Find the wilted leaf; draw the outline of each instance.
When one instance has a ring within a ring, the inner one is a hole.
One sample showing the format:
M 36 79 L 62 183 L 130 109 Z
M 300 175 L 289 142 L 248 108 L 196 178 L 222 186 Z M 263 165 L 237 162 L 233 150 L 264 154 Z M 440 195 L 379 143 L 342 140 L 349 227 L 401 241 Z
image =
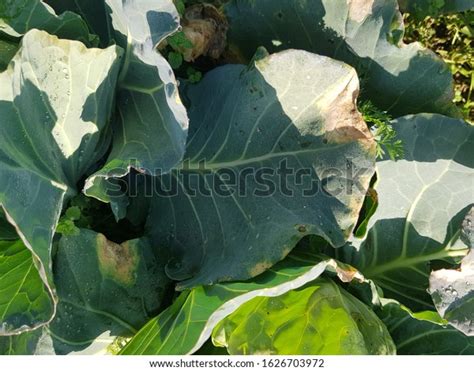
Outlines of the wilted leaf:
M 194 60 L 201 56 L 207 56 L 214 59 L 218 59 L 222 54 L 226 47 L 226 35 L 228 28 L 228 23 L 225 17 L 221 14 L 219 10 L 211 4 L 206 3 L 202 4 L 196 4 L 187 8 L 184 14 L 182 22 L 183 26 L 183 33 L 188 44 L 183 47 L 179 47 L 172 46 L 181 52 L 185 60 L 189 62 Z

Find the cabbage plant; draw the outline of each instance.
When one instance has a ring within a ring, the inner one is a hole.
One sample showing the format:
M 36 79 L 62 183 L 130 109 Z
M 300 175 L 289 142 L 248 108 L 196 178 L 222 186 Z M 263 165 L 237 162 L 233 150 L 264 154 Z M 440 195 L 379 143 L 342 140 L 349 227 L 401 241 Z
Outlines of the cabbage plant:
M 474 354 L 474 128 L 454 106 L 451 71 L 439 57 L 417 43 L 403 43 L 403 20 L 396 0 L 235 0 L 220 1 L 144 0 L 5 0 L 0 5 L 0 354 L 60 354 L 106 352 L 125 354 L 291 354 Z M 426 9 L 426 2 L 400 2 L 403 8 Z M 444 11 L 471 9 L 474 4 L 468 0 Z

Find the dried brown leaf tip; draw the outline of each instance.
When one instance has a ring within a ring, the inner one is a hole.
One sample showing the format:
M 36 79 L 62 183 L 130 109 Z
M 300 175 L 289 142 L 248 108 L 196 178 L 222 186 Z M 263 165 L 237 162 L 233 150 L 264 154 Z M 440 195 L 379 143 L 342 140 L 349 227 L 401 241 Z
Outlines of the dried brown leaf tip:
M 183 48 L 183 50 L 179 50 L 183 55 L 184 60 L 190 62 L 201 56 L 207 56 L 214 59 L 218 59 L 225 50 L 227 41 L 226 36 L 228 28 L 228 22 L 224 15 L 212 4 L 196 4 L 186 9 L 182 22 L 183 27 L 183 31 L 186 37 L 193 44 L 192 48 Z
M 137 269 L 139 262 L 139 257 L 135 247 L 127 243 L 120 245 L 108 240 L 104 235 L 100 234 L 97 237 L 97 252 L 100 269 L 103 275 L 125 286 L 132 286 L 135 282 Z

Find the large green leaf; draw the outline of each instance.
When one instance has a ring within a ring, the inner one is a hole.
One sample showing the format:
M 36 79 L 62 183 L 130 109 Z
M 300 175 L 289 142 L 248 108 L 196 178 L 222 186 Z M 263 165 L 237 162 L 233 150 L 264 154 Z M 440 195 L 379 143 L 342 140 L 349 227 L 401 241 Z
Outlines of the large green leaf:
M 35 29 L 44 30 L 61 38 L 81 41 L 89 46 L 96 46 L 98 42 L 96 35 L 91 35 L 87 25 L 80 16 L 71 12 L 66 12 L 58 16 L 51 7 L 41 0 L 3 0 L 0 4 L 0 34 L 5 34 L 14 37 L 20 37 L 25 34 L 30 30 Z
M 321 276 L 326 269 L 337 273 L 340 279 L 346 282 L 354 279 L 364 281 L 363 277 L 350 267 L 342 265 L 331 259 L 324 261 L 322 257 L 299 253 L 290 255 L 283 261 L 252 280 L 207 286 L 196 287 L 190 291 L 183 292 L 173 304 L 143 327 L 132 339 L 120 354 L 159 354 L 163 355 L 178 354 L 191 354 L 199 350 L 209 337 L 217 324 L 244 304 L 256 297 L 274 297 L 282 295 L 287 292 L 299 288 Z
M 33 254 L 33 259 L 45 284 L 52 286 L 51 259 L 51 241 L 65 198 L 75 193 L 76 184 L 96 161 L 102 157 L 108 146 L 107 126 L 112 104 L 118 68 L 118 51 L 115 46 L 104 50 L 86 48 L 80 42 L 61 40 L 42 31 L 32 30 L 25 35 L 20 49 L 6 71 L 0 74 L 0 204 L 9 222 L 16 227 L 18 233 L 26 246 Z
M 156 243 L 169 247 L 174 258 L 167 266 L 167 272 L 172 279 L 185 280 L 181 287 L 254 277 L 284 258 L 304 235 L 313 234 L 322 236 L 336 246 L 341 246 L 353 229 L 371 177 L 374 171 L 375 143 L 354 104 L 359 85 L 355 71 L 343 63 L 302 51 L 291 50 L 269 56 L 262 52 L 250 66 L 228 65 L 213 70 L 197 85 L 189 86 L 185 95 L 189 102 L 190 132 L 184 164 L 181 168 L 157 179 L 148 224 L 148 231 Z
M 33 329 L 49 321 L 53 314 L 54 309 L 47 291 L 41 278 L 33 262 L 31 253 L 20 240 L 16 241 L 0 241 L 0 289 L 1 293 L 0 300 L 0 336 L 3 335 Z
M 251 57 L 257 47 L 263 45 L 271 51 L 278 51 L 290 48 L 298 48 L 339 59 L 355 67 L 362 78 L 364 98 L 369 98 L 374 104 L 396 116 L 409 113 L 432 112 L 455 114 L 456 110 L 452 102 L 453 94 L 451 73 L 443 61 L 434 54 L 417 43 L 406 45 L 402 44 L 403 26 L 396 0 L 257 0 L 232 0 L 224 8 L 230 23 L 228 39 L 232 51 L 239 56 L 247 59 Z
M 329 354 L 338 355 L 379 354 L 377 355 L 395 354 L 395 347 L 386 328 L 372 310 L 353 296 L 330 280 L 321 278 L 300 289 L 290 291 L 278 297 L 257 297 L 246 303 L 225 319 L 213 331 L 213 341 L 216 345 L 225 346 L 230 354 L 264 354 L 287 355 Z
M 57 13 L 63 13 L 69 11 L 71 11 L 81 16 L 87 23 L 89 27 L 94 33 L 100 37 L 102 46 L 108 46 L 113 38 L 113 31 L 107 15 L 107 9 L 105 4 L 105 0 L 43 0 L 47 3 L 52 6 Z
M 441 14 L 445 14 L 454 13 L 471 10 L 474 10 L 474 0 L 398 0 L 400 8 L 403 12 L 409 12 L 419 19 L 422 19 L 427 16 L 437 16 Z
M 121 195 L 114 192 L 116 186 L 113 179 L 125 176 L 132 167 L 144 173 L 154 175 L 167 172 L 181 161 L 184 154 L 188 122 L 186 111 L 179 98 L 176 81 L 172 70 L 167 61 L 156 51 L 155 46 L 166 37 L 177 30 L 179 26 L 178 14 L 171 0 L 126 0 L 106 0 L 108 6 L 117 43 L 126 50 L 121 73 L 121 78 L 117 100 L 118 112 L 112 151 L 104 168 L 87 180 L 84 193 L 108 203 Z M 121 218 L 125 215 L 113 205 L 117 217 Z
M 405 307 L 394 301 L 386 301 L 378 314 L 386 325 L 397 347 L 397 354 L 406 355 L 474 355 L 474 338 L 467 336 L 448 325 L 439 316 L 436 312 L 425 311 L 425 312 L 413 313 Z
M 459 270 L 451 270 L 443 269 L 431 273 L 429 290 L 433 298 L 434 303 L 439 313 L 456 328 L 470 336 L 474 335 L 474 234 L 474 206 L 467 215 L 463 223 L 462 238 L 468 244 L 470 251 L 468 255 L 463 259 Z
M 468 249 L 460 237 L 462 221 L 474 198 L 474 127 L 465 122 L 438 115 L 422 114 L 401 118 L 392 123 L 405 148 L 405 156 L 403 160 L 395 161 L 385 158 L 378 163 L 378 182 L 375 187 L 378 193 L 379 206 L 369 223 L 367 236 L 362 239 L 356 239 L 342 249 L 336 251 L 337 258 L 356 267 L 368 278 L 372 279 L 384 290 L 385 296 L 395 298 L 413 310 L 433 309 L 433 302 L 428 292 L 429 276 L 433 264 L 437 264 L 441 261 L 456 263 L 454 258 L 466 256 Z
M 165 276 L 163 263 L 157 261 L 147 240 L 133 240 L 120 245 L 107 240 L 103 235 L 87 230 L 81 230 L 78 236 L 62 237 L 54 263 L 55 283 L 59 299 L 56 316 L 49 327 L 56 353 L 64 353 L 85 348 L 92 343 L 94 339 L 105 331 L 109 331 L 114 335 L 131 336 L 152 317 L 156 315 L 162 303 L 169 281 Z

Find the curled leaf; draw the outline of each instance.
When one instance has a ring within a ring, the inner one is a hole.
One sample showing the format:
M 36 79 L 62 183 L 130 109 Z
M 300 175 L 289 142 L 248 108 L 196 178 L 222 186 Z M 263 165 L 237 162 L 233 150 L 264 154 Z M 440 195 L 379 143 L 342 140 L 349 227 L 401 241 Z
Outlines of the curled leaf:
M 191 6 L 186 9 L 182 23 L 183 27 L 183 31 L 186 37 L 192 44 L 192 48 L 182 48 L 180 49 L 186 61 L 191 62 L 201 56 L 209 56 L 210 58 L 217 59 L 222 55 L 226 47 L 228 24 L 226 17 L 216 8 L 213 5 L 204 3 L 205 4 L 196 4 Z

